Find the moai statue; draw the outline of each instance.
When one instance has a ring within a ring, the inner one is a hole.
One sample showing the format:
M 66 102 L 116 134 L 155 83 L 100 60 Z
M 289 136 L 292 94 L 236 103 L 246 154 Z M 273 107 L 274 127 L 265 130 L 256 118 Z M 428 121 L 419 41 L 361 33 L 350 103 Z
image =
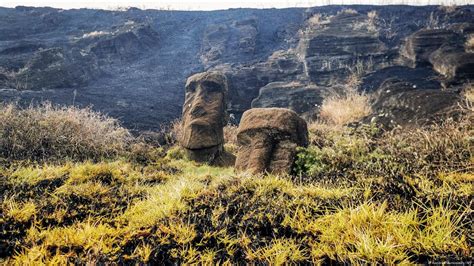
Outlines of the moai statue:
M 200 162 L 216 165 L 229 165 L 229 154 L 225 153 L 223 146 L 224 140 L 223 127 L 227 124 L 228 116 L 226 109 L 227 105 L 227 95 L 228 87 L 226 78 L 223 74 L 216 72 L 204 72 L 192 76 L 188 78 L 185 89 L 186 90 L 185 101 L 183 108 L 182 120 L 183 126 L 183 134 L 180 141 L 182 146 L 186 149 L 188 159 Z
M 277 174 L 291 173 L 291 168 L 294 162 L 298 146 L 308 146 L 308 132 L 306 122 L 293 111 L 282 108 L 255 108 L 246 111 L 243 115 L 238 129 L 237 140 L 239 146 L 239 150 L 236 161 L 235 167 L 239 170 L 247 171 L 254 174 L 267 172 Z

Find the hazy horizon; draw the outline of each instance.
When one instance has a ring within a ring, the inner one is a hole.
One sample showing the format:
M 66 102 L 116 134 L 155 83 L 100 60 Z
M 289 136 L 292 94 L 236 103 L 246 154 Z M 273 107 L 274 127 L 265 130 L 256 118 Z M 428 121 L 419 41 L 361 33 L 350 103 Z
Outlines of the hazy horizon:
M 245 0 L 235 1 L 237 0 L 218 1 L 198 1 L 186 0 L 182 1 L 164 0 L 160 0 L 158 4 L 156 1 L 144 0 L 135 1 L 127 0 L 121 0 L 112 2 L 101 0 L 92 1 L 88 0 L 69 2 L 54 0 L 25 0 L 21 1 L 5 0 L 0 6 L 5 7 L 25 6 L 46 7 L 52 7 L 65 9 L 86 8 L 109 9 L 115 9 L 131 7 L 135 7 L 143 9 L 159 9 L 182 10 L 216 10 L 234 8 L 276 8 L 299 7 L 319 6 L 328 5 L 398 5 L 469 5 L 471 0 L 371 0 L 367 1 L 353 0 L 300 0 L 296 1 L 284 0 L 262 0 L 264 1 Z

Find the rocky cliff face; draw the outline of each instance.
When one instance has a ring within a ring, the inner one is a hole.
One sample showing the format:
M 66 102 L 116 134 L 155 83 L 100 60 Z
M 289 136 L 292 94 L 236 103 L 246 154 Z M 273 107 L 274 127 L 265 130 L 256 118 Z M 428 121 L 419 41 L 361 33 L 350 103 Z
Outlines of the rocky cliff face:
M 413 114 L 437 113 L 454 102 L 462 86 L 474 78 L 474 56 L 471 48 L 465 47 L 466 40 L 474 33 L 474 18 L 472 6 L 454 8 L 394 6 L 331 6 L 305 9 L 271 9 L 267 10 L 237 9 L 224 11 L 202 12 L 167 11 L 130 9 L 126 11 L 77 10 L 19 7 L 12 9 L 0 8 L 0 100 L 5 101 L 17 101 L 24 104 L 46 100 L 61 104 L 89 105 L 124 121 L 125 125 L 133 129 L 157 129 L 161 123 L 180 117 L 186 79 L 194 73 L 210 70 L 222 72 L 228 79 L 228 111 L 238 117 L 251 107 L 288 107 L 310 119 L 315 117 L 319 105 L 329 89 L 348 87 L 355 76 L 360 82 L 358 88 L 378 95 L 374 102 L 377 117 L 382 117 L 402 123 L 409 121 Z M 443 101 L 435 111 L 429 103 L 432 96 Z M 398 101 L 408 107 L 403 115 L 395 111 Z M 430 108 L 418 109 L 426 103 Z

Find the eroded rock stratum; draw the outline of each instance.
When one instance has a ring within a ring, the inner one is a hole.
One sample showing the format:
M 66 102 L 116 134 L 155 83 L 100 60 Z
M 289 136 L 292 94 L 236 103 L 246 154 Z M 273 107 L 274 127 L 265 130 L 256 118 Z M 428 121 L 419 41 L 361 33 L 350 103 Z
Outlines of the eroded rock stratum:
M 120 119 L 132 130 L 157 129 L 161 123 L 180 117 L 185 96 L 184 89 L 188 77 L 201 72 L 218 72 L 227 79 L 227 94 L 226 111 L 238 120 L 245 111 L 253 107 L 278 107 L 289 108 L 308 120 L 317 118 L 318 107 L 331 90 L 341 91 L 357 84 L 357 89 L 375 94 L 373 104 L 374 114 L 365 121 L 377 120 L 401 125 L 431 119 L 456 104 L 463 89 L 474 77 L 474 56 L 473 51 L 474 17 L 472 6 L 449 8 L 435 6 L 423 7 L 397 6 L 330 6 L 326 7 L 260 10 L 246 9 L 206 12 L 167 11 L 130 9 L 126 11 L 77 10 L 19 7 L 12 9 L 0 8 L 0 100 L 26 104 L 47 100 L 57 103 L 90 106 Z

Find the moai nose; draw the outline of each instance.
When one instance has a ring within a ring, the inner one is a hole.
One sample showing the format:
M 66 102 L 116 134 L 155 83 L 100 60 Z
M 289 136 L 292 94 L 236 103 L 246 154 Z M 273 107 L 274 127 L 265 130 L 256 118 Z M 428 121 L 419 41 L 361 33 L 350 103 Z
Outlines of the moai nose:
M 205 115 L 206 114 L 206 110 L 201 102 L 195 102 L 192 106 L 192 107 L 190 111 L 191 115 L 195 117 L 200 117 Z

